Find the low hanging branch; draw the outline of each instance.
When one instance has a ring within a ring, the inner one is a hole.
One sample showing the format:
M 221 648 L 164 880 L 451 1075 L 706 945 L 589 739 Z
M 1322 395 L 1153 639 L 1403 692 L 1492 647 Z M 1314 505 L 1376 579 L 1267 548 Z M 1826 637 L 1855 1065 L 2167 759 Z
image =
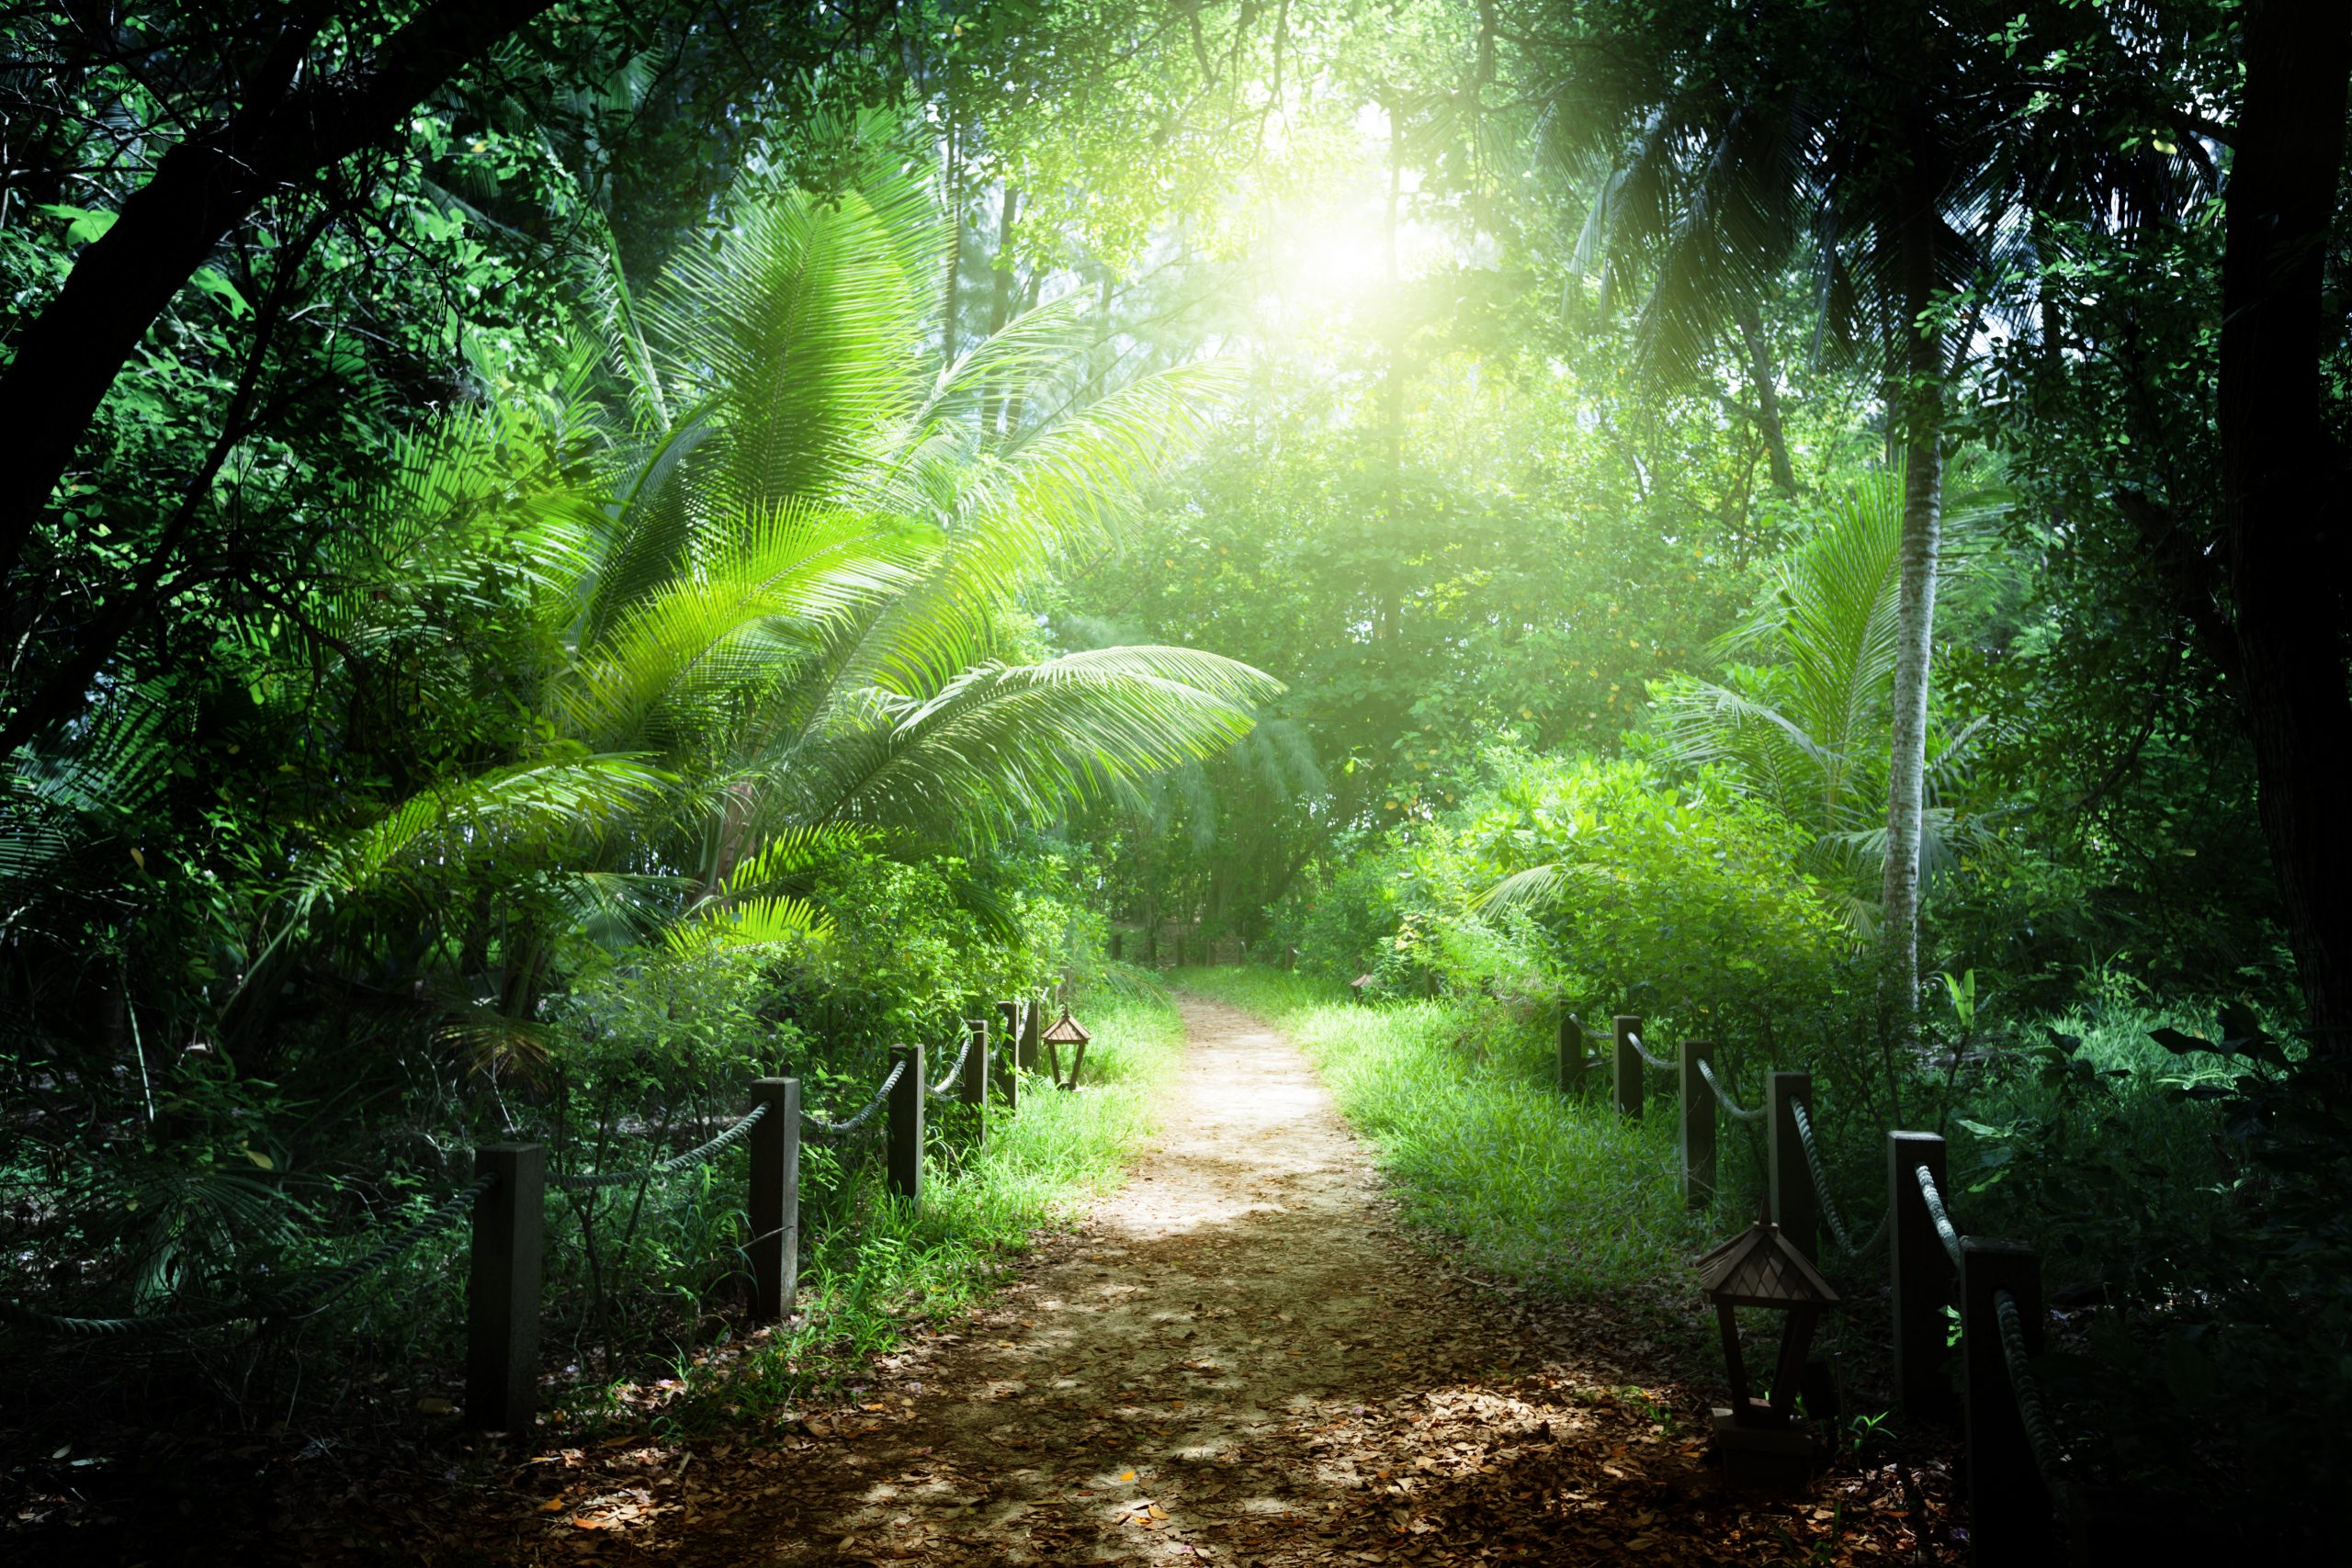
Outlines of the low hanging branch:
M 266 198 L 312 181 L 343 159 L 398 131 L 411 108 L 551 4 L 551 0 L 433 0 L 362 63 L 331 73 L 316 73 L 310 55 L 333 9 L 318 3 L 297 6 L 235 112 L 194 130 L 162 157 L 147 183 L 125 199 L 114 226 L 82 252 L 59 294 L 27 325 L 0 382 L 0 427 L 11 432 L 14 460 L 0 467 L 0 604 L 13 602 L 25 549 L 107 393 L 151 326 L 232 230 Z

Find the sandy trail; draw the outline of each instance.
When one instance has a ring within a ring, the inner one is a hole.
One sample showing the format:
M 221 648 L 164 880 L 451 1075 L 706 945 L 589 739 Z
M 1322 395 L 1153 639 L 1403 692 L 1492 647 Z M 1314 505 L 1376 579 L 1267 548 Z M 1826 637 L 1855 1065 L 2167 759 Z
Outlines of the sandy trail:
M 1633 1438 L 1655 1442 L 1648 1412 L 1573 1397 L 1555 1378 L 1520 1378 L 1511 1369 L 1527 1356 L 1504 1305 L 1461 1287 L 1433 1289 L 1436 1265 L 1394 1231 L 1368 1160 L 1297 1048 L 1246 1014 L 1210 1000 L 1184 999 L 1189 1052 L 1158 1141 L 1125 1186 L 967 1326 L 887 1364 L 863 1411 L 819 1420 L 784 1470 L 783 1501 L 766 1519 L 729 1518 L 729 1561 L 1003 1562 L 1443 1561 L 1467 1528 L 1492 1543 L 1505 1539 L 1466 1520 L 1452 1481 L 1504 1486 L 1513 1462 L 1583 1429 L 1624 1428 L 1592 1455 L 1597 1468 Z M 692 1503 L 678 1547 L 695 1556 Z
M 1159 1142 L 1125 1189 L 1100 1207 L 1080 1244 L 1037 1270 L 972 1331 L 980 1341 L 936 1370 L 933 1477 L 920 1481 L 880 1480 L 813 1532 L 835 1553 L 842 1537 L 932 1538 L 945 1562 L 955 1537 L 971 1533 L 978 1554 L 1003 1561 L 1190 1560 L 1201 1545 L 1238 1556 L 1323 1519 L 1336 1497 L 1363 1498 L 1364 1476 L 1340 1446 L 1306 1437 L 1315 1428 L 1362 1424 L 1400 1384 L 1445 1382 L 1496 1355 L 1494 1346 L 1414 1284 L 1427 1268 L 1383 1223 L 1369 1167 L 1305 1059 L 1286 1042 L 1232 1008 L 1193 999 L 1185 1004 L 1189 1055 Z

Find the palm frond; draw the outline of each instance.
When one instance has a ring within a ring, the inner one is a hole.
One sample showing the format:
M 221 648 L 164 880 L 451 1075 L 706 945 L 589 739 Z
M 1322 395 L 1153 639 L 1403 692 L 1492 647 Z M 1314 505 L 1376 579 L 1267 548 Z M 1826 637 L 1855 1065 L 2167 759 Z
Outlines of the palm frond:
M 918 829 L 960 819 L 982 836 L 1002 822 L 1044 822 L 1080 800 L 1102 797 L 1123 784 L 1216 753 L 1250 731 L 1253 706 L 1283 689 L 1273 679 L 1239 662 L 1182 648 L 1131 647 L 1075 653 L 1032 667 L 979 664 L 922 703 L 873 692 L 862 716 L 847 714 L 810 760 L 816 794 L 807 799 L 808 818 Z
M 583 655 L 560 700 L 571 734 L 605 748 L 666 739 L 654 725 L 662 709 L 687 706 L 695 697 L 724 694 L 739 682 L 778 682 L 823 645 L 826 626 L 849 610 L 887 600 L 916 581 L 910 567 L 921 553 L 920 541 L 860 516 L 792 502 L 766 509 L 718 545 L 704 570 L 674 576 L 638 598 Z
M 771 896 L 713 907 L 671 927 L 664 932 L 664 942 L 675 955 L 692 956 L 727 948 L 807 944 L 824 941 L 835 929 L 831 916 L 808 900 L 784 896 Z
M 300 926 L 339 899 L 379 888 L 396 877 L 431 876 L 436 872 L 518 853 L 534 855 L 605 832 L 661 799 L 669 782 L 639 756 L 575 754 L 500 769 L 400 803 L 365 827 L 321 847 L 298 863 L 279 891 L 285 916 L 256 958 L 254 967 Z
M 682 255 L 653 288 L 643 316 L 681 384 L 707 388 L 726 433 L 725 461 L 712 479 L 709 506 L 720 514 L 797 497 L 831 497 L 863 472 L 871 455 L 871 432 L 901 421 L 917 400 L 906 356 L 928 323 L 928 275 L 945 244 L 925 176 L 904 169 L 880 172 L 826 200 L 798 190 L 753 189 L 737 205 L 734 221 L 713 250 Z M 930 209 L 930 225 L 910 222 L 908 214 Z

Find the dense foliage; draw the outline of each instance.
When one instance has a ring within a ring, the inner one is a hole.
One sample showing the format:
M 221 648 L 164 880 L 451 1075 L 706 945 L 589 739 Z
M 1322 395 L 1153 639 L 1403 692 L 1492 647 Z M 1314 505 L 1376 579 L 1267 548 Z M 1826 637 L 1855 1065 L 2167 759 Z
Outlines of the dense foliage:
M 2269 1391 L 2212 1463 L 2289 1496 L 2352 1399 L 2339 1184 L 2352 1143 L 2352 846 L 2332 782 L 2352 742 L 2343 517 L 2352 392 L 2352 198 L 2343 180 L 2352 34 L 2337 8 L 2192 0 L 1901 8 L 1701 4 L 852 4 L 819 13 L 752 0 L 17 7 L 0 28 L 0 419 L 19 441 L 0 491 L 2 1076 L 9 1087 L 10 1294 L 82 1308 L 151 1309 L 283 1279 L 457 1182 L 472 1142 L 526 1134 L 589 1166 L 709 1127 L 746 1074 L 787 1067 L 844 1106 L 894 1041 L 944 1037 L 979 998 L 1236 941 L 1420 1010 L 1387 1030 L 1317 1021 L 1328 1067 L 1476 1218 L 1460 1148 L 1383 1087 L 1388 1046 L 1432 1066 L 1491 1018 L 1513 1033 L 1450 1103 L 1532 1140 L 1571 1124 L 1532 1097 L 1547 1019 L 1637 1012 L 1659 1037 L 1713 1038 L 1737 1091 L 1777 1065 L 1817 1073 L 1834 1182 L 1863 1190 L 1888 1127 L 1947 1130 L 1977 1211 L 2041 1245 L 2086 1313 L 2069 1396 L 2112 1415 L 2099 1466 L 2144 1480 L 2233 1380 Z M 585 1335 L 610 1370 L 704 1324 L 734 1218 L 680 1188 L 629 1213 L 576 1213 Z M 864 1213 L 871 1183 L 822 1156 L 818 1207 Z M 398 1338 L 398 1292 L 354 1309 Z

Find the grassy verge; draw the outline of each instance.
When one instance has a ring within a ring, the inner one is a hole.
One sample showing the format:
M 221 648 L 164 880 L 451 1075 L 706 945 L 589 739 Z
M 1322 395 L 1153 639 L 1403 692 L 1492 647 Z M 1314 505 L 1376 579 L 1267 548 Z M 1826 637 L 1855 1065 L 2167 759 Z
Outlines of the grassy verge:
M 764 1415 L 807 1394 L 842 1388 L 919 1326 L 950 1317 L 995 1287 L 1039 1231 L 1071 1222 L 1091 1198 L 1117 1185 L 1135 1153 L 1154 1130 L 1162 1090 L 1182 1060 L 1182 1025 L 1171 1001 L 1155 989 L 1099 997 L 1082 1010 L 1092 1034 L 1081 1093 L 1056 1093 L 1041 1077 L 1027 1080 L 1016 1115 L 994 1107 L 986 1139 L 975 1143 L 959 1110 L 937 1102 L 927 1155 L 925 1195 L 920 1210 L 886 1193 L 877 1163 L 870 1158 L 842 1172 L 836 1200 L 818 1224 L 804 1224 L 798 1316 L 792 1329 L 695 1355 L 683 1353 L 661 1404 L 689 1425 L 695 1410 L 737 1418 Z M 641 1416 L 650 1393 L 641 1382 L 579 1392 L 566 1418 L 585 1421 Z
M 1689 1260 L 1702 1237 L 1678 1195 L 1673 1132 L 1663 1114 L 1631 1124 L 1594 1100 L 1566 1100 L 1550 1086 L 1555 1066 L 1549 1036 L 1492 1008 L 1456 999 L 1362 1007 L 1333 994 L 1336 988 L 1281 971 L 1204 968 L 1180 973 L 1180 984 L 1250 1010 L 1301 1044 L 1395 1184 L 1408 1219 L 1460 1239 L 1480 1266 L 1569 1298 L 1645 1293 L 1667 1280 L 1683 1285 Z

